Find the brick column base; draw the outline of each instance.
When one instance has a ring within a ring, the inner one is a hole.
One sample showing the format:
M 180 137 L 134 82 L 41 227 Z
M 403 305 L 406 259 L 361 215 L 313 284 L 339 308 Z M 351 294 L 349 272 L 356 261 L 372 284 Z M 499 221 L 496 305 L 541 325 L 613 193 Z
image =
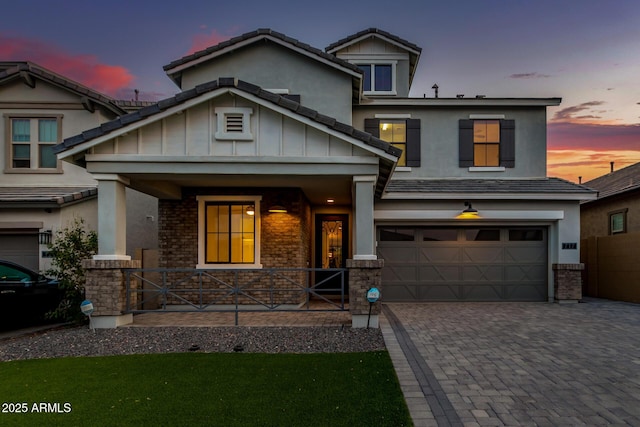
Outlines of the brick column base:
M 125 275 L 122 269 L 141 267 L 141 260 L 82 260 L 82 266 L 85 270 L 86 274 L 85 292 L 86 298 L 92 302 L 94 309 L 92 316 L 92 327 L 97 328 L 114 328 L 121 325 L 132 323 L 133 319 L 131 314 L 122 314 L 126 309 L 126 292 Z
M 582 299 L 582 272 L 584 269 L 584 264 L 581 263 L 577 264 L 553 264 L 554 280 L 554 300 L 559 303 L 573 302 L 577 302 Z
M 348 259 L 347 264 L 349 279 L 349 308 L 352 318 L 352 328 L 358 328 L 370 327 L 379 328 L 379 316 L 381 309 L 381 301 L 374 303 L 371 307 L 371 316 L 369 319 L 369 314 L 370 304 L 367 299 L 367 293 L 370 288 L 374 287 L 380 290 L 382 297 L 383 293 L 381 287 L 381 274 L 384 261 L 382 259 L 374 260 L 360 260 Z

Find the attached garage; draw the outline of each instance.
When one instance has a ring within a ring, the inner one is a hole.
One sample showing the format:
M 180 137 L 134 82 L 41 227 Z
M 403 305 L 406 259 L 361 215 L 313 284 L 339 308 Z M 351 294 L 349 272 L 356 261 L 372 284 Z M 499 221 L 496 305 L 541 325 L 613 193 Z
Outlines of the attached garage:
M 382 275 L 383 294 L 384 300 L 389 302 L 412 301 L 548 301 L 548 258 L 547 229 L 543 227 L 442 227 L 420 226 L 379 226 L 377 230 L 378 256 L 384 260 Z
M 39 270 L 39 238 L 37 229 L 30 233 L 20 232 L 9 233 L 5 230 L 0 230 L 0 259 L 14 262 L 31 269 L 37 271 Z

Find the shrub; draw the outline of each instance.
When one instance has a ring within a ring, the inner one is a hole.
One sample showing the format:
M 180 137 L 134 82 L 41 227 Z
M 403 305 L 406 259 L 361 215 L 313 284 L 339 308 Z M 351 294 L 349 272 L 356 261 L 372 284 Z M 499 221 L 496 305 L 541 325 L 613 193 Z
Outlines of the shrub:
M 59 282 L 59 286 L 63 293 L 63 298 L 58 307 L 48 314 L 48 318 L 72 322 L 83 322 L 85 317 L 80 310 L 80 304 L 85 298 L 84 286 L 85 282 L 85 272 L 81 264 L 82 260 L 90 258 L 97 253 L 98 245 L 97 235 L 95 231 L 89 231 L 85 229 L 84 219 L 76 218 L 72 225 L 62 230 L 57 231 L 55 237 L 49 247 L 52 258 L 52 268 L 47 270 L 46 274 L 56 278 Z

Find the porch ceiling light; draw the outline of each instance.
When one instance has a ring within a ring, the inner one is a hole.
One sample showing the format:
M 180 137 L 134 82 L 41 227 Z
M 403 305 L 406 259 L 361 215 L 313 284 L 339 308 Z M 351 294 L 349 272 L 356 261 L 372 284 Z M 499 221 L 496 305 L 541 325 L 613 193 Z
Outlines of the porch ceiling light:
M 473 208 L 471 203 L 469 202 L 465 202 L 464 204 L 466 208 L 457 216 L 456 215 L 456 219 L 476 219 L 480 218 L 480 217 L 477 210 Z
M 253 205 L 249 205 L 246 209 L 246 214 L 252 216 L 255 214 L 255 206 Z
M 268 209 L 268 212 L 273 213 L 287 213 L 287 209 L 282 205 L 278 203 L 277 203 L 273 205 Z

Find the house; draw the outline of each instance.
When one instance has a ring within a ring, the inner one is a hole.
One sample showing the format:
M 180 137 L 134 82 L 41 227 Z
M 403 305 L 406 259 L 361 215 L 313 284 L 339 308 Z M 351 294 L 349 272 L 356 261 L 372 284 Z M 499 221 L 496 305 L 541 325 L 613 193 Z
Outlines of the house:
M 637 261 L 637 255 L 640 250 L 640 179 L 640 162 L 616 171 L 612 169 L 610 173 L 589 181 L 585 185 L 598 191 L 597 199 L 583 202 L 580 206 L 582 251 L 581 252 L 582 261 L 585 265 L 584 293 L 589 296 L 634 302 L 640 302 L 640 267 Z
M 0 62 L 0 110 L 3 119 L 0 123 L 3 147 L 0 151 L 2 170 L 0 177 L 0 259 L 11 260 L 37 271 L 43 271 L 50 267 L 47 246 L 55 232 L 71 225 L 75 217 L 83 219 L 89 228 L 97 229 L 97 180 L 81 166 L 57 159 L 52 148 L 65 139 L 141 107 L 143 103 L 118 101 L 31 62 Z M 154 215 L 154 201 L 151 197 L 130 191 L 129 195 L 138 207 L 144 206 L 146 210 L 130 211 L 131 225 L 140 220 L 139 232 L 146 228 L 147 233 L 131 233 L 131 248 L 154 243 L 148 236 L 155 236 L 155 225 L 145 221 L 147 213 Z
M 84 165 L 98 182 L 100 252 L 87 266 L 90 277 L 87 284 L 103 326 L 115 326 L 132 320 L 123 305 L 127 294 L 123 269 L 139 266 L 125 254 L 125 188 L 132 188 L 158 198 L 160 266 L 212 272 L 242 270 L 348 268 L 349 307 L 355 327 L 366 325 L 369 305 L 365 297 L 368 288 L 380 286 L 384 301 L 531 301 L 576 300 L 580 298 L 579 201 L 595 197 L 590 188 L 546 176 L 546 107 L 560 105 L 560 98 L 410 98 L 409 93 L 422 48 L 382 30 L 368 29 L 331 44 L 324 51 L 269 29 L 258 29 L 172 62 L 163 68 L 182 93 L 69 138 L 54 148 L 60 159 Z M 373 324 L 377 324 L 378 303 L 374 308 Z

